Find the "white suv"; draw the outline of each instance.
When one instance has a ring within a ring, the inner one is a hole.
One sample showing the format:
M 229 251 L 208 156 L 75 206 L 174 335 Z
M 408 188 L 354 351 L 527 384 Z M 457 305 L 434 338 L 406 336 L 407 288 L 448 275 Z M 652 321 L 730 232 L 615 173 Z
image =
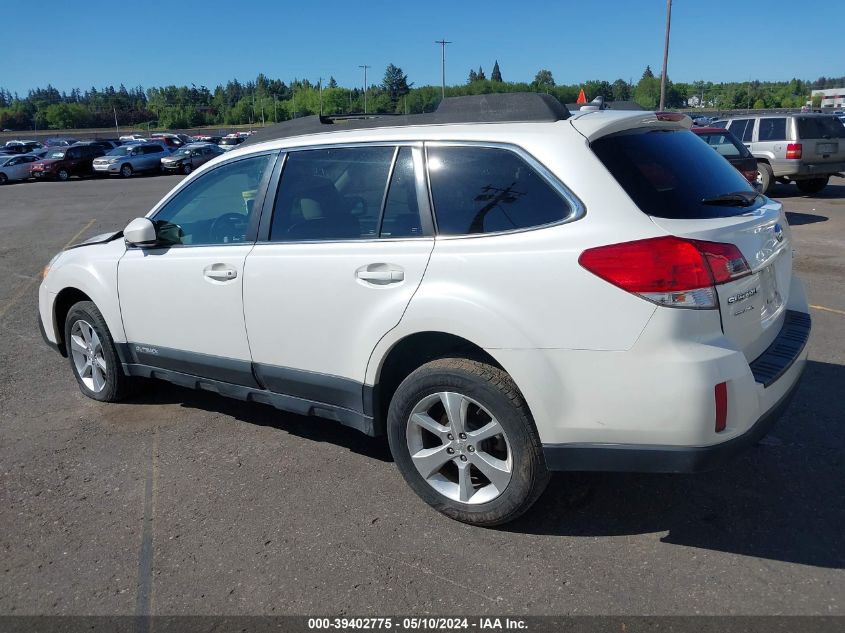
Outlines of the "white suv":
M 330 418 L 375 436 L 386 432 L 398 469 L 423 500 L 455 519 L 481 525 L 501 524 L 523 513 L 541 494 L 552 470 L 688 472 L 713 466 L 762 436 L 786 406 L 804 368 L 810 324 L 804 290 L 793 272 L 789 229 L 781 205 L 756 193 L 742 176 L 692 132 L 688 117 L 659 113 L 595 111 L 572 114 L 545 94 L 447 98 L 436 113 L 395 118 L 302 119 L 282 124 L 193 172 L 143 218 L 134 220 L 121 232 L 100 236 L 55 256 L 40 287 L 40 319 L 46 340 L 66 356 L 84 394 L 100 401 L 114 401 L 126 394 L 133 376 L 153 377 L 302 414 Z

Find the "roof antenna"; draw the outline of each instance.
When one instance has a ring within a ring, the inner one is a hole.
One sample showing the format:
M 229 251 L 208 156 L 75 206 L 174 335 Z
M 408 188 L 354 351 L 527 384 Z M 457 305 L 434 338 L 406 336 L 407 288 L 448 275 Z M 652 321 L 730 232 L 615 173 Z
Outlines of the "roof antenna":
M 581 106 L 580 111 L 595 111 L 604 110 L 608 108 L 608 106 L 605 102 L 605 98 L 603 96 L 599 95 L 588 104 Z

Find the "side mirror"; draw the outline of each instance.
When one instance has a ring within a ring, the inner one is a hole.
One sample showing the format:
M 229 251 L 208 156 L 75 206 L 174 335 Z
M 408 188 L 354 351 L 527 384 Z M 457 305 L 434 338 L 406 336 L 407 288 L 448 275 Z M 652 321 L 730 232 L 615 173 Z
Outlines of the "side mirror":
M 147 218 L 136 218 L 127 225 L 123 232 L 123 236 L 127 243 L 138 246 L 149 246 L 154 245 L 157 241 L 156 231 L 152 221 Z

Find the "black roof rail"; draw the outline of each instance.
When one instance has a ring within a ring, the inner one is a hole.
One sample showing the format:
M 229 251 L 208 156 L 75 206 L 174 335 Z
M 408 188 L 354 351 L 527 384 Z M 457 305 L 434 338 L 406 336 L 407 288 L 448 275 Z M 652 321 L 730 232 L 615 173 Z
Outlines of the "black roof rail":
M 359 114 L 308 116 L 278 123 L 262 129 L 247 139 L 243 145 L 249 145 L 282 138 L 336 131 L 373 128 L 466 123 L 536 122 L 551 122 L 563 120 L 571 117 L 568 108 L 551 95 L 540 93 L 500 93 L 444 98 L 434 112 L 410 115 L 392 114 Z

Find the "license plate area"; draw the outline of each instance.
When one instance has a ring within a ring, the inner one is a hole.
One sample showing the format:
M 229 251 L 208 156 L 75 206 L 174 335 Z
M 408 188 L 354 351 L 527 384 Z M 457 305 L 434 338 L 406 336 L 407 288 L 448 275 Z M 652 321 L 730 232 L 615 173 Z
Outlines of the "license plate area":
M 838 143 L 817 143 L 817 154 L 832 154 L 838 152 Z
M 761 317 L 761 321 L 765 323 L 779 314 L 783 306 L 783 298 L 778 288 L 778 282 L 776 273 L 772 264 L 762 269 L 758 272 L 760 287 Z

